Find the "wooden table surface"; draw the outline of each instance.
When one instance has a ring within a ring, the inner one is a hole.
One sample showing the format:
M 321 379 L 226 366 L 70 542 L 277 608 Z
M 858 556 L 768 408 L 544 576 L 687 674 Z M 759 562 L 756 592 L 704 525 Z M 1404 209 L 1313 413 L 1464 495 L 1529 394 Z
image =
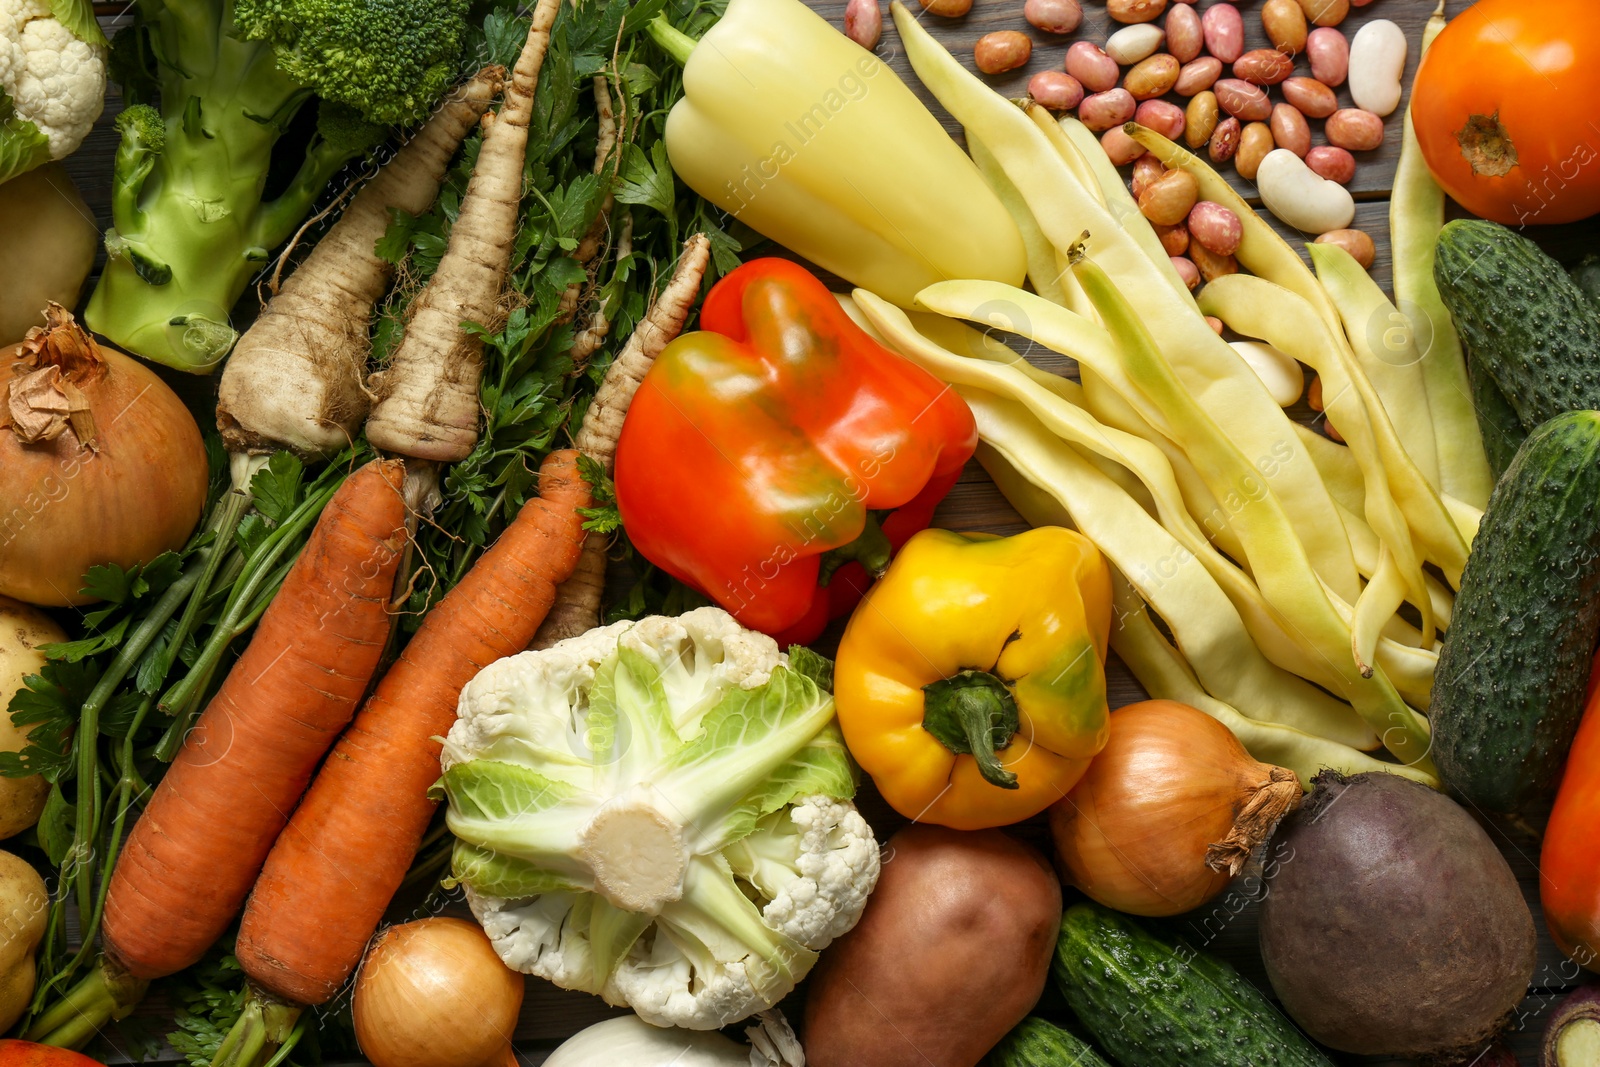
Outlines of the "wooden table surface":
M 976 0 L 969 16 L 955 20 L 922 14 L 923 21 L 972 70 L 972 44 L 985 32 L 1005 28 L 1029 32 L 1035 47 L 1030 63 L 1020 70 L 987 80 L 1010 98 L 1025 96 L 1028 77 L 1043 69 L 1059 69 L 1068 44 L 1081 38 L 1101 43 L 1118 26 L 1107 17 L 1103 0 L 1084 0 L 1085 20 L 1077 33 L 1062 38 L 1032 29 L 1022 18 L 1022 0 Z M 1520 1013 L 1520 1027 L 1507 1038 L 1525 1065 L 1536 1065 L 1538 1037 L 1547 1010 L 1582 977 L 1547 938 L 1538 903 L 1536 842 L 1516 841 L 1490 827 L 1523 887 L 1540 933 L 1536 974 Z M 1241 876 L 1230 890 L 1200 910 L 1168 921 L 1167 929 L 1232 962 L 1248 977 L 1268 989 L 1256 946 L 1258 886 Z M 538 1065 L 566 1035 L 618 1012 L 591 995 L 560 990 L 539 979 L 530 979 L 515 1046 L 524 1062 Z M 1387 213 L 1402 129 L 1399 110 L 1386 123 L 1385 144 L 1378 150 L 1357 154 L 1358 170 L 1351 187 L 1358 201 L 1356 223 L 1374 238 L 1379 254 L 1371 274 L 1387 289 L 1390 283 Z M 935 525 L 1012 534 L 1027 527 L 974 461 L 937 513 Z M 108 223 L 111 161 L 117 138 L 109 123 L 121 104 L 112 86 L 105 115 L 68 167 L 103 227 Z M 1384 17 L 1401 25 L 1411 43 L 1405 76 L 1408 87 L 1417 62 L 1417 42 L 1436 0 L 1378 0 L 1355 10 L 1340 28 L 1350 36 L 1366 21 Z M 1565 260 L 1600 247 L 1600 219 L 1584 224 L 1530 234 Z M 926 100 L 958 139 L 961 132 L 918 83 L 905 58 L 883 0 L 885 31 L 877 53 Z M 866 784 L 860 804 L 882 840 L 904 823 Z M 1145 693 L 1115 658 L 1107 667 L 1113 707 L 1145 698 Z M 1268 47 L 1259 19 L 1260 0 L 1241 0 L 1249 47 Z M 842 27 L 845 0 L 808 0 L 828 20 Z M 1403 1061 L 1335 1055 L 1336 1063 L 1398 1067 Z M 1054 992 L 1047 992 L 1039 1012 L 1064 1016 L 1066 1008 Z M 1255 189 L 1227 167 L 1225 171 L 1245 198 L 1259 205 Z M 792 1019 L 798 1019 L 804 987 L 783 1004 Z M 1043 827 L 1038 822 L 1018 828 L 1021 834 L 1043 844 Z M 1307 423 L 1316 417 L 1302 402 L 1292 412 Z M 120 22 L 99 4 L 108 33 Z M 1463 0 L 1450 0 L 1450 15 L 1465 7 Z M 1308 239 L 1278 226 L 1291 241 Z M 1341 106 L 1349 106 L 1348 89 L 1340 89 Z M 824 641 L 825 648 L 837 639 L 837 626 Z M 1314 123 L 1314 143 L 1321 143 L 1320 123 Z M 1200 10 L 1224 0 L 1199 0 Z M 905 175 L 905 181 L 928 180 L 931 176 Z M 1309 73 L 1301 56 L 1296 74 Z

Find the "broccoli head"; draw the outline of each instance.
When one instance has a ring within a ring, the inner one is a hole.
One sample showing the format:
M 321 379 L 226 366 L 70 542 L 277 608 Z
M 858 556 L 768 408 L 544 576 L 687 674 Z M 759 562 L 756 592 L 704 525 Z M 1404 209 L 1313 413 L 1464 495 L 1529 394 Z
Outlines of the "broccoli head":
M 411 123 L 423 117 L 454 78 L 465 32 L 469 0 L 235 0 L 234 24 L 246 39 L 272 42 L 282 72 L 327 100 L 347 105 L 374 122 L 395 125 Z

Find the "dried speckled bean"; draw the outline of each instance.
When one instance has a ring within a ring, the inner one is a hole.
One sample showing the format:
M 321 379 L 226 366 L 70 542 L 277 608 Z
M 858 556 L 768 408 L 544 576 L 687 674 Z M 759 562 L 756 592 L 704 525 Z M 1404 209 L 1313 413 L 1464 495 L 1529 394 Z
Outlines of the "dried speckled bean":
M 1119 22 L 1132 24 L 1150 22 L 1160 17 L 1166 9 L 1168 0 L 1107 0 L 1106 9 L 1108 16 Z
M 1243 228 L 1242 221 L 1236 213 L 1223 205 L 1210 201 L 1199 201 L 1192 208 L 1186 222 L 1192 245 L 1197 243 L 1213 254 L 1220 256 L 1231 256 L 1236 252 L 1242 239 Z
M 1365 269 L 1370 269 L 1376 257 L 1376 250 L 1374 240 L 1362 230 L 1347 228 L 1328 232 L 1320 235 L 1315 239 L 1316 243 L 1337 245 L 1348 253 Z
M 1276 146 L 1269 124 L 1264 122 L 1254 122 L 1244 127 L 1235 159 L 1236 172 L 1247 181 L 1254 181 L 1261 162 Z
M 1175 141 L 1184 134 L 1186 123 L 1185 110 L 1168 101 L 1156 99 L 1141 102 L 1136 112 L 1134 121 L 1143 126 Z
M 1100 47 L 1089 41 L 1076 41 L 1068 49 L 1065 60 L 1065 71 L 1077 80 L 1087 92 L 1098 93 L 1110 90 L 1116 86 L 1120 76 L 1118 64 Z
M 1352 154 L 1344 148 L 1325 145 L 1312 148 L 1306 155 L 1305 160 L 1309 168 L 1321 177 L 1347 186 L 1355 178 L 1356 162 Z
M 1204 40 L 1200 17 L 1192 6 L 1178 4 L 1169 9 L 1165 23 L 1167 51 L 1182 63 L 1187 63 L 1199 57 L 1204 46 Z M 1281 0 L 1293 4 L 1295 0 Z
M 1078 106 L 1084 97 L 1084 89 L 1077 79 L 1061 71 L 1047 70 L 1033 74 L 1028 83 L 1028 94 L 1041 105 L 1051 110 L 1070 110 Z
M 1122 166 L 1147 156 L 1145 149 L 1125 133 L 1120 124 L 1104 131 L 1101 138 L 1101 145 L 1107 156 L 1115 166 Z
M 1353 151 L 1371 151 L 1381 146 L 1384 138 L 1384 124 L 1382 119 L 1376 115 L 1358 108 L 1343 108 L 1335 112 L 1326 122 L 1324 132 L 1330 144 Z
M 1244 50 L 1244 31 L 1242 17 L 1232 3 L 1222 2 L 1214 4 L 1203 12 L 1201 19 L 1204 39 L 1207 50 L 1210 54 L 1225 63 L 1232 63 L 1242 55 Z
M 1163 225 L 1174 225 L 1185 220 L 1198 199 L 1198 183 L 1192 175 L 1183 170 L 1170 170 L 1146 185 L 1137 199 L 1140 211 L 1150 222 Z
M 1243 54 L 1233 65 L 1232 71 L 1235 77 L 1255 85 L 1266 86 L 1279 84 L 1292 74 L 1294 64 L 1291 57 L 1273 49 L 1254 49 Z
M 1297 0 L 1266 0 L 1261 12 L 1261 19 L 1267 36 L 1277 50 L 1289 55 L 1296 55 L 1305 49 L 1308 37 L 1308 28 L 1305 15 Z
M 1079 0 L 1026 0 L 1024 7 L 1024 18 L 1035 27 L 1048 33 L 1065 34 L 1075 31 L 1082 22 L 1083 13 Z
M 846 36 L 868 50 L 874 49 L 881 38 L 882 24 L 882 15 L 877 0 L 848 0 L 844 17 Z
M 1201 283 L 1201 272 L 1195 263 L 1190 259 L 1180 256 L 1170 256 L 1170 260 L 1179 277 L 1189 290 L 1197 289 Z
M 1116 88 L 1085 97 L 1078 107 L 1078 119 L 1092 131 L 1098 133 L 1116 126 L 1120 126 L 1132 119 L 1137 107 L 1137 102 L 1125 89 Z
M 1221 79 L 1213 87 L 1222 110 L 1243 122 L 1268 120 L 1273 104 L 1266 91 L 1262 88 L 1239 79 Z
M 964 16 L 970 12 L 972 5 L 972 0 L 919 0 L 923 10 L 938 16 L 954 18 Z
M 1299 0 L 1300 5 L 1309 21 L 1320 27 L 1331 27 L 1339 25 L 1348 16 L 1351 4 L 1349 0 Z
M 1190 237 L 1186 224 L 1180 223 L 1172 226 L 1153 226 L 1159 241 L 1169 256 L 1182 256 L 1187 250 L 1190 243 Z
M 1241 125 L 1238 119 L 1230 116 L 1218 123 L 1208 144 L 1208 155 L 1213 162 L 1219 164 L 1226 163 L 1234 157 L 1239 146 L 1241 134 Z
M 1141 61 L 1129 70 L 1124 80 L 1124 86 L 1138 101 L 1153 100 L 1170 92 L 1176 81 L 1180 66 L 1176 58 L 1169 54 L 1159 53 Z
M 1204 280 L 1209 283 L 1219 277 L 1238 273 L 1239 267 L 1235 257 L 1231 255 L 1218 255 L 1211 252 L 1198 242 L 1191 239 L 1189 253 Z
M 1202 56 L 1183 65 L 1173 90 L 1180 96 L 1188 97 L 1210 89 L 1221 75 L 1224 67 L 1222 61 L 1212 56 Z
M 1311 31 L 1308 38 L 1306 51 L 1314 79 L 1330 87 L 1337 87 L 1343 84 L 1348 75 L 1349 55 L 1349 42 L 1343 33 L 1336 28 L 1324 27 Z
M 1220 117 L 1220 109 L 1215 94 L 1208 89 L 1197 93 L 1190 99 L 1186 112 L 1186 122 L 1185 139 L 1189 147 L 1197 149 L 1209 141 L 1216 127 Z
M 1133 166 L 1131 178 L 1131 193 L 1136 200 L 1148 185 L 1166 173 L 1168 169 L 1159 159 L 1152 154 L 1147 153 L 1137 159 Z
M 1338 108 L 1337 96 L 1331 88 L 1312 78 L 1302 77 L 1291 77 L 1282 83 L 1281 90 L 1286 100 L 1302 112 L 1307 118 L 1320 119 L 1328 117 Z
M 1031 56 L 1032 40 L 1024 33 L 1012 29 L 988 33 L 979 38 L 974 47 L 974 61 L 979 70 L 986 74 L 998 74 L 1017 69 L 1026 64 Z
M 1311 148 L 1311 132 L 1303 114 L 1291 104 L 1281 103 L 1274 106 L 1270 119 L 1270 126 L 1275 144 L 1279 147 L 1285 148 L 1304 158 Z

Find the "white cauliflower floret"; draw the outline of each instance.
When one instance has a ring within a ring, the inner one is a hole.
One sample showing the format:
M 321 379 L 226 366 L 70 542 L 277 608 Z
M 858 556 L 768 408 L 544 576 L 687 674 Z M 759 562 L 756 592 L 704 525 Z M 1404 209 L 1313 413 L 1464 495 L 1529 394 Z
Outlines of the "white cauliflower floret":
M 0 88 L 10 100 L 16 120 L 32 124 L 47 141 L 48 159 L 61 159 L 77 148 L 102 112 L 106 82 L 106 48 L 102 40 L 83 40 L 54 16 L 46 0 L 0 0 Z M 41 158 L 29 160 L 28 167 L 46 161 Z M 21 171 L 14 170 L 0 177 L 0 181 Z
M 442 760 L 449 827 L 458 839 L 454 868 L 473 910 L 503 960 L 513 968 L 600 995 L 658 1025 L 717 1029 L 774 1005 L 811 969 L 818 951 L 855 924 L 879 875 L 879 852 L 869 827 L 853 806 L 854 776 L 826 690 L 792 670 L 771 638 L 744 630 L 720 608 L 702 608 L 679 617 L 618 624 L 489 666 L 464 689 Z

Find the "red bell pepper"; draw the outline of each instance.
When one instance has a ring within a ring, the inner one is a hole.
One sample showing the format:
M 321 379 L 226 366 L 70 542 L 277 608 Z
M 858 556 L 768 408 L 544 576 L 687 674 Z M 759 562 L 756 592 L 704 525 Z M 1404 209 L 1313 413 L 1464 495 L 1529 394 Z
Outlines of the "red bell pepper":
M 831 619 L 849 612 L 898 546 L 927 524 L 977 445 L 975 422 L 964 400 L 933 375 L 877 343 L 850 320 L 821 281 L 789 260 L 760 259 L 741 266 L 712 288 L 701 309 L 699 331 L 680 336 L 662 352 L 634 397 L 616 450 L 614 478 L 620 515 L 634 547 L 652 563 L 711 598 L 750 627 L 801 644 L 816 637 Z

